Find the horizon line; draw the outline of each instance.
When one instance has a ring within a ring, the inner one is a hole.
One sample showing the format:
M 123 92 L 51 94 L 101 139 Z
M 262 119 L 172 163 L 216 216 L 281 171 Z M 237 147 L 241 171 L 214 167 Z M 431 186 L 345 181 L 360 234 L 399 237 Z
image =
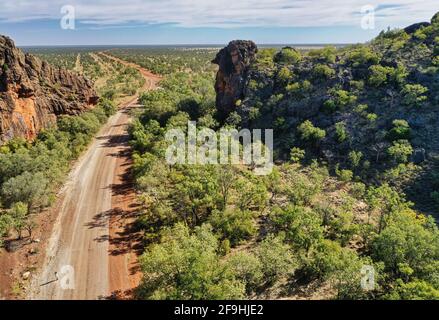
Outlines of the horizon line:
M 154 46 L 159 47 L 197 47 L 197 46 L 206 48 L 211 47 L 220 47 L 227 46 L 228 43 L 197 44 L 179 43 L 176 44 L 170 43 L 168 44 L 99 44 L 95 45 L 87 44 L 65 44 L 67 45 L 59 44 L 52 45 L 48 44 L 17 45 L 16 46 L 20 48 L 64 48 L 87 47 L 91 48 L 100 47 L 148 47 Z M 254 42 L 259 46 L 273 46 L 277 47 L 282 46 L 327 46 L 331 45 L 336 46 L 345 46 L 358 44 L 364 42 L 341 42 L 335 43 L 331 42 L 313 43 L 258 43 Z

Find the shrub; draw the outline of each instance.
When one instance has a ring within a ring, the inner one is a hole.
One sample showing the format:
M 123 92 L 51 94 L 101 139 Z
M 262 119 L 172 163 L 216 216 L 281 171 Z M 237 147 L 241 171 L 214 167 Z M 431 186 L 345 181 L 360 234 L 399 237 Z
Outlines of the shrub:
M 347 134 L 346 128 L 344 122 L 339 122 L 335 124 L 335 128 L 336 132 L 337 141 L 341 143 L 346 141 L 348 137 L 348 132 Z
M 405 105 L 414 106 L 419 106 L 424 102 L 427 100 L 427 96 L 423 95 L 428 92 L 428 88 L 425 87 L 419 84 L 406 84 L 403 89 L 402 91 L 403 97 L 403 102 Z
M 319 79 L 323 80 L 332 78 L 335 74 L 335 70 L 334 70 L 328 66 L 323 64 L 318 64 L 314 67 L 313 72 L 313 76 L 315 79 Z
M 357 97 L 353 94 L 348 92 L 348 91 L 343 90 L 331 89 L 329 92 L 334 102 L 336 108 L 338 109 L 342 109 L 353 104 L 357 101 Z
M 339 178 L 342 182 L 348 182 L 352 181 L 353 177 L 353 172 L 350 170 L 342 169 L 337 171 L 337 174 Z
M 383 299 L 392 300 L 439 300 L 439 290 L 435 288 L 430 284 L 425 281 L 416 280 L 406 283 L 404 283 L 400 278 L 396 282 L 396 287 L 392 288 L 391 292 L 385 295 Z
M 378 115 L 374 113 L 369 113 L 366 115 L 366 119 L 370 122 L 372 123 L 376 121 L 378 117 Z
M 363 157 L 363 153 L 360 151 L 350 151 L 348 157 L 349 161 L 351 164 L 352 168 L 358 168 L 360 164 L 360 162 Z
M 394 72 L 394 68 L 381 66 L 382 65 L 374 65 L 368 68 L 370 73 L 368 81 L 370 85 L 377 87 L 384 85 L 388 82 L 388 77 Z
M 289 68 L 288 68 L 284 66 L 278 71 L 277 76 L 278 80 L 283 83 L 287 83 L 292 79 L 293 75 Z
M 305 155 L 305 150 L 295 147 L 293 147 L 290 152 L 290 161 L 294 162 L 292 163 L 297 163 L 304 159 Z
M 274 60 L 276 63 L 287 64 L 294 64 L 301 61 L 302 57 L 299 51 L 293 48 L 289 47 L 285 47 L 279 52 L 275 55 Z
M 397 163 L 404 163 L 408 162 L 408 158 L 412 155 L 413 151 L 413 148 L 408 140 L 398 140 L 393 142 L 392 146 L 389 147 L 387 151 L 388 155 Z
M 337 49 L 332 46 L 328 46 L 322 49 L 311 50 L 308 54 L 311 57 L 315 60 L 317 60 L 323 63 L 335 63 L 336 59 Z
M 310 142 L 318 143 L 319 142 L 325 138 L 326 134 L 325 130 L 318 128 L 313 125 L 311 121 L 307 120 L 298 126 L 298 130 L 301 135 L 302 140 Z
M 352 49 L 348 52 L 347 59 L 348 63 L 352 65 L 354 68 L 361 67 L 365 67 L 376 64 L 379 62 L 380 58 L 370 47 L 362 45 Z
M 0 214 L 0 249 L 3 245 L 3 237 L 7 236 L 9 232 L 9 230 L 13 227 L 13 223 L 14 223 L 13 219 L 10 215 L 3 213 L 4 214 Z
M 409 140 L 411 135 L 411 130 L 409 125 L 407 121 L 403 120 L 395 120 L 391 123 L 393 124 L 393 128 L 389 131 L 387 135 L 387 139 L 390 141 L 401 140 Z
M 286 87 L 286 91 L 291 94 L 292 94 L 298 98 L 302 98 L 306 97 L 306 94 L 310 92 L 312 89 L 312 84 L 307 80 L 305 80 L 299 83 L 292 83 L 287 85 Z
M 337 106 L 334 100 L 332 99 L 328 99 L 330 100 L 326 100 L 323 104 L 323 108 L 326 112 L 331 113 L 335 112 L 337 110 Z

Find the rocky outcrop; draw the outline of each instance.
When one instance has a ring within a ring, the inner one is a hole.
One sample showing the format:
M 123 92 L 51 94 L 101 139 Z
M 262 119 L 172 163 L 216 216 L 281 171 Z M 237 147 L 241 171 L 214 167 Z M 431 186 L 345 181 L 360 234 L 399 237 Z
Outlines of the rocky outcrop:
M 243 98 L 244 94 L 247 76 L 250 66 L 256 57 L 257 47 L 255 43 L 251 41 L 237 40 L 231 42 L 217 54 L 216 58 L 211 62 L 220 66 L 216 77 L 215 89 L 217 94 L 216 99 L 216 104 L 219 116 L 221 119 L 225 119 L 229 113 L 235 110 L 237 101 Z
M 429 22 L 423 22 L 419 23 L 416 23 L 409 26 L 404 29 L 404 31 L 408 34 L 412 34 L 419 30 L 419 29 L 427 27 L 431 25 Z
M 16 48 L 14 42 L 8 37 L 0 36 L 0 144 L 14 137 L 23 137 L 27 139 L 33 139 L 40 130 L 54 124 L 58 115 L 75 115 L 91 108 L 97 103 L 98 98 L 91 82 L 86 78 L 64 69 L 53 67 L 47 63 L 29 54 L 24 54 L 20 49 Z

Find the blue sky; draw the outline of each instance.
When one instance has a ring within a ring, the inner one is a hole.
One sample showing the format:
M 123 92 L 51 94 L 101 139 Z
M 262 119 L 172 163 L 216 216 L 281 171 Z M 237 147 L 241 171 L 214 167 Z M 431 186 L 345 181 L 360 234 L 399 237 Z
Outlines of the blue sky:
M 390 0 L 384 1 L 368 0 L 185 0 L 10 0 L 0 0 L 0 33 L 12 37 L 19 46 L 34 45 L 118 45 L 141 44 L 223 44 L 233 39 L 251 39 L 260 44 L 269 43 L 350 43 L 367 41 L 386 28 L 403 27 L 415 22 L 428 21 L 439 9 L 439 0 Z M 63 16 L 60 9 L 67 4 L 75 8 L 75 30 L 62 30 L 60 23 Z M 360 26 L 365 15 L 361 12 L 365 5 L 375 9 L 375 29 L 364 29 Z

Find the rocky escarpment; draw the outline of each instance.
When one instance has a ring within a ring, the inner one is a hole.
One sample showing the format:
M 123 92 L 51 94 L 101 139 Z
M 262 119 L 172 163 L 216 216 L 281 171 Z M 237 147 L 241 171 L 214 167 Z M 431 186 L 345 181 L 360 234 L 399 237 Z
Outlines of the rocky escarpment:
M 216 101 L 219 117 L 224 119 L 227 115 L 235 109 L 237 101 L 243 98 L 247 75 L 250 66 L 256 58 L 257 48 L 253 41 L 236 40 L 231 42 L 217 54 L 216 58 L 211 62 L 220 66 L 216 78 L 215 89 L 217 93 Z
M 14 137 L 23 137 L 27 139 L 33 139 L 40 130 L 53 124 L 59 115 L 75 115 L 93 107 L 97 103 L 98 98 L 91 82 L 84 77 L 63 69 L 53 67 L 47 63 L 29 54 L 25 54 L 15 46 L 14 42 L 8 37 L 0 36 L 0 144 Z

